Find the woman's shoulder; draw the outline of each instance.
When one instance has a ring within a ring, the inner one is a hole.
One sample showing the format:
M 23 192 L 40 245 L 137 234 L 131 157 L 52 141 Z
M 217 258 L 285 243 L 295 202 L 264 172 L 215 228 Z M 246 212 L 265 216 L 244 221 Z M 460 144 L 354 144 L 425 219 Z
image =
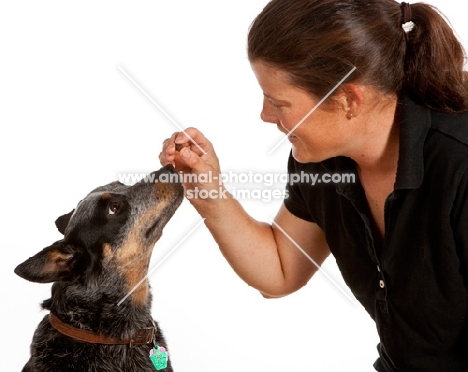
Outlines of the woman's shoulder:
M 438 169 L 445 174 L 449 173 L 453 176 L 464 174 L 465 178 L 468 174 L 468 114 L 455 114 L 436 112 L 432 111 L 431 116 L 431 124 L 424 148 L 426 163 Z
M 431 130 L 440 134 L 440 136 L 447 137 L 448 140 L 454 144 L 459 143 L 463 147 L 468 145 L 468 113 L 457 114 L 432 111 L 431 114 Z

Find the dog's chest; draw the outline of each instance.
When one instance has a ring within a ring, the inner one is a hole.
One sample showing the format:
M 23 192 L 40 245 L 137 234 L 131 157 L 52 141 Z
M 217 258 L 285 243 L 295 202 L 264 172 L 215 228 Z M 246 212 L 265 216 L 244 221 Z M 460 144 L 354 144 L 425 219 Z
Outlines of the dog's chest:
M 57 334 L 56 330 L 51 327 L 47 315 L 37 329 L 35 333 L 31 349 L 31 358 L 27 365 L 23 371 L 39 372 L 75 371 L 73 372 L 127 372 L 132 371 L 153 372 L 157 371 L 153 363 L 150 358 L 150 352 L 154 347 L 151 345 L 139 345 L 132 348 L 126 345 L 100 345 L 81 342 L 73 340 L 65 336 Z M 169 359 L 167 367 L 159 370 L 165 372 L 173 372 Z M 157 338 L 156 341 L 162 344 L 165 340 Z

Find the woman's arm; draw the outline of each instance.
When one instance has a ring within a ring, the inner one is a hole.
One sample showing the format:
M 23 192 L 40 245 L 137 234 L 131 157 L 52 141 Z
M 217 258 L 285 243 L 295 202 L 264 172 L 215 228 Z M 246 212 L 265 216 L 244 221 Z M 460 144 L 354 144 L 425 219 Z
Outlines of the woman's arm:
M 278 212 L 273 225 L 257 221 L 248 215 L 239 203 L 216 181 L 210 183 L 191 180 L 183 184 L 187 195 L 194 195 L 193 190 L 206 190 L 219 197 L 203 199 L 195 198 L 188 199 L 204 219 L 205 223 L 219 246 L 221 251 L 234 270 L 246 283 L 260 291 L 266 297 L 280 297 L 291 293 L 304 286 L 317 270 L 317 266 L 312 262 L 299 250 L 298 245 L 312 258 L 317 265 L 321 265 L 330 252 L 322 230 L 315 224 L 301 219 L 290 213 L 283 205 Z M 205 155 L 185 134 L 175 134 L 165 142 L 160 157 L 161 164 L 173 163 L 178 171 L 198 176 L 212 172 L 214 180 L 221 175 L 217 158 L 211 143 L 196 129 L 190 128 L 185 132 L 206 151 Z M 175 144 L 182 146 L 181 151 L 176 151 Z

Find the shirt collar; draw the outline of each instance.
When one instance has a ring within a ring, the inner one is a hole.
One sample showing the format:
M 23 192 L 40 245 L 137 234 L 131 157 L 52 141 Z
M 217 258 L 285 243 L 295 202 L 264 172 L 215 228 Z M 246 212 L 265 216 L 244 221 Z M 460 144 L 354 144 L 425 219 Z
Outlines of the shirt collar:
M 395 121 L 400 128 L 399 153 L 395 186 L 395 190 L 400 189 L 416 189 L 420 187 L 423 181 L 424 173 L 424 159 L 423 152 L 425 140 L 428 132 L 431 126 L 431 112 L 428 108 L 418 105 L 407 96 L 402 96 L 398 101 L 395 116 Z M 333 170 L 337 172 L 350 171 L 357 173 L 354 161 L 346 157 L 338 157 L 323 161 L 321 164 L 329 173 Z M 338 192 L 343 193 L 352 192 L 352 185 L 344 184 L 336 184 Z
M 400 130 L 400 140 L 399 157 L 396 176 L 395 189 L 415 189 L 420 187 L 422 183 L 424 175 L 424 161 L 423 150 L 426 137 L 431 126 L 431 112 L 428 108 L 418 105 L 406 96 L 402 96 L 398 103 L 396 113 L 395 119 L 399 126 Z

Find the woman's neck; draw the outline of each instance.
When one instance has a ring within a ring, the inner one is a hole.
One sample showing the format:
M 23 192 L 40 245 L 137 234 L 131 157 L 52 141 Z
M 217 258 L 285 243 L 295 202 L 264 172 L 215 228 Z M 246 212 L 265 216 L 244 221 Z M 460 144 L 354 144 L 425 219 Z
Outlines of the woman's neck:
M 379 174 L 392 172 L 396 173 L 396 169 L 399 155 L 399 126 L 395 119 L 395 114 L 397 101 L 396 98 L 390 102 L 387 102 L 363 112 L 361 117 L 362 125 L 361 139 L 353 151 L 349 156 L 357 163 L 358 168 L 361 172 L 370 173 L 370 172 Z

